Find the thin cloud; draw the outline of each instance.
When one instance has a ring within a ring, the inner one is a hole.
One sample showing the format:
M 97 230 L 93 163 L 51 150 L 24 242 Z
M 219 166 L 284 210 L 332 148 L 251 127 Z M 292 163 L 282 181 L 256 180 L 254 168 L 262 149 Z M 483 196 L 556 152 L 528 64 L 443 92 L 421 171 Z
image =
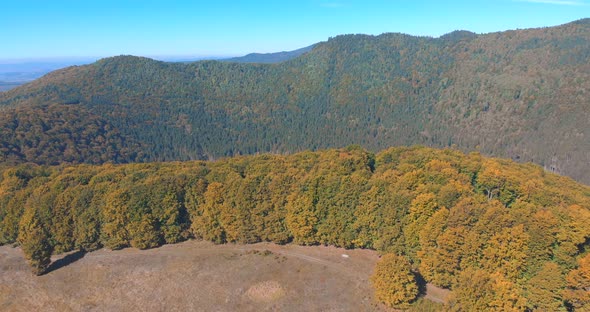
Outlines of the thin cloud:
M 524 2 L 528 3 L 545 4 L 560 5 L 575 6 L 579 6 L 586 5 L 585 3 L 581 1 L 571 0 L 514 0 L 517 2 Z

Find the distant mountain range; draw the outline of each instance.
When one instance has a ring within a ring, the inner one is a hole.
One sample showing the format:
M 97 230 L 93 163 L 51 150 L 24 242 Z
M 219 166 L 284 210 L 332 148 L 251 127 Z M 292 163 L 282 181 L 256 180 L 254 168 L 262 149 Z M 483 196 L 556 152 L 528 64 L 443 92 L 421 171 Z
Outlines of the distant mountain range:
M 94 62 L 97 58 L 70 58 L 72 59 L 38 60 L 26 60 L 0 61 L 0 91 L 5 91 L 39 78 L 52 71 L 74 65 L 79 65 L 88 64 Z
M 231 58 L 227 59 L 223 59 L 222 61 L 244 63 L 263 63 L 267 64 L 278 63 L 290 60 L 310 51 L 313 49 L 314 45 L 310 45 L 310 46 L 299 49 L 292 51 L 286 51 L 274 53 L 253 53 L 240 57 Z
M 9 90 L 17 87 L 25 83 L 23 82 L 10 82 L 0 81 L 0 92 Z
M 419 37 L 392 33 L 378 36 L 344 35 L 314 45 L 311 49 L 279 54 L 246 56 L 229 62 L 203 61 L 188 63 L 168 63 L 130 56 L 108 58 L 89 65 L 71 67 L 53 72 L 31 83 L 0 94 L 0 156 L 5 163 L 32 162 L 55 164 L 63 162 L 77 163 L 126 162 L 163 160 L 212 159 L 226 156 L 267 152 L 281 153 L 358 144 L 372 150 L 380 150 L 390 146 L 420 144 L 437 147 L 450 147 L 544 165 L 547 170 L 567 175 L 590 184 L 590 28 L 590 18 L 555 27 L 510 31 L 478 35 L 461 30 L 438 38 Z M 258 64 L 280 60 L 279 64 Z
M 70 59 L 72 60 L 38 61 L 16 61 L 0 63 L 0 91 L 6 91 L 41 77 L 46 74 L 52 71 L 74 65 L 83 65 L 92 63 L 95 59 Z M 223 58 L 210 58 L 212 57 L 196 58 L 185 57 L 183 58 L 167 58 L 166 60 L 172 62 L 182 62 L 187 63 L 205 60 L 216 60 L 229 62 L 248 63 L 262 63 L 267 64 L 283 62 L 297 57 L 312 50 L 313 45 L 292 51 L 286 51 L 274 53 L 252 53 L 241 57 Z

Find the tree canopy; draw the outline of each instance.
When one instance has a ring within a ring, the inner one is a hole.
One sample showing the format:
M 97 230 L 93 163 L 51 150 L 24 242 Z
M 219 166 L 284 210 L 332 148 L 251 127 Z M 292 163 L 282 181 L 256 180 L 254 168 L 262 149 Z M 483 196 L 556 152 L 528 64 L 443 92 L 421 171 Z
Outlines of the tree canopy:
M 416 297 L 409 276 L 413 274 L 435 285 L 452 289 L 453 296 L 446 308 L 453 310 L 533 309 L 558 310 L 586 306 L 588 302 L 588 243 L 590 239 L 590 188 L 565 177 L 552 174 L 533 164 L 518 164 L 509 160 L 486 158 L 477 153 L 465 154 L 451 149 L 439 150 L 422 147 L 393 148 L 374 154 L 355 146 L 347 148 L 294 154 L 289 156 L 274 155 L 242 156 L 210 162 L 199 161 L 114 165 L 43 166 L 26 164 L 0 169 L 0 244 L 20 243 L 35 272 L 41 272 L 48 266 L 50 254 L 75 250 L 91 251 L 103 247 L 116 249 L 130 246 L 143 249 L 195 238 L 221 243 L 231 242 L 250 243 L 263 241 L 309 245 L 321 244 L 349 248 L 372 248 L 386 255 L 376 271 L 375 283 L 379 299 L 396 306 L 410 302 Z M 387 273 L 408 282 L 402 297 L 390 297 L 392 285 Z M 490 196 L 491 179 L 483 178 L 491 172 L 502 181 L 499 191 Z M 388 273 L 391 262 L 400 270 Z

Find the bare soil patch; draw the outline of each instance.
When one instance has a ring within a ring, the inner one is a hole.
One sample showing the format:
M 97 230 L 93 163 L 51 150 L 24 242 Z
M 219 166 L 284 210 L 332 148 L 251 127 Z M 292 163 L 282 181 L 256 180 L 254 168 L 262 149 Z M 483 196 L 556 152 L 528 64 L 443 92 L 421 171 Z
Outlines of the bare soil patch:
M 446 303 L 446 301 L 450 294 L 450 290 L 438 287 L 430 283 L 426 285 L 426 294 L 424 297 L 425 299 L 438 303 Z
M 276 281 L 265 281 L 256 284 L 252 286 L 247 290 L 246 294 L 251 300 L 259 302 L 272 302 L 277 300 L 284 296 L 285 291 L 280 283 Z

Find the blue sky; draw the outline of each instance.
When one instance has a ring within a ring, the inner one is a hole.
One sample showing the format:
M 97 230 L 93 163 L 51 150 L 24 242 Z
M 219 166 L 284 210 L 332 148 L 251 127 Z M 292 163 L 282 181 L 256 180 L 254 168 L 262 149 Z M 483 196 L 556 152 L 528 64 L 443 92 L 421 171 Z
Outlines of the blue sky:
M 514 29 L 557 25 L 590 16 L 590 0 L 460 0 L 454 1 L 432 0 L 213 0 L 209 1 L 139 0 L 13 0 L 0 3 L 0 59 L 52 58 L 59 57 L 100 57 L 127 54 L 155 57 L 172 56 L 232 56 L 255 52 L 273 52 L 300 48 L 340 34 L 359 33 L 378 35 L 387 32 L 398 32 L 436 37 L 457 29 L 464 29 L 482 33 Z

